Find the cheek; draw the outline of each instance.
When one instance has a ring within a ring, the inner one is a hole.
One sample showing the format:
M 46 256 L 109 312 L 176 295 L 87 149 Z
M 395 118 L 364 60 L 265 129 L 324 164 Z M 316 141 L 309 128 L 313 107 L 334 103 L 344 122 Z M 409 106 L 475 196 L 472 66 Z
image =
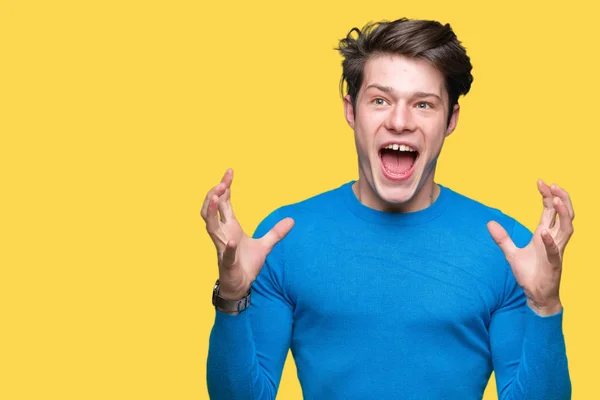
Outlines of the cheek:
M 380 114 L 370 114 L 355 121 L 355 132 L 357 139 L 363 147 L 371 148 L 376 138 L 377 133 L 382 123 Z
M 442 145 L 445 137 L 446 131 L 446 124 L 441 124 L 436 121 L 426 121 L 423 125 L 423 131 L 427 133 L 425 133 L 427 145 L 430 149 L 439 150 L 438 148 Z
M 368 127 L 359 121 L 356 121 L 354 132 L 355 139 L 357 144 L 358 147 L 359 145 L 359 150 L 365 150 L 369 140 L 369 134 Z
M 369 149 L 370 147 L 367 138 L 363 135 L 359 134 L 357 130 L 355 137 L 355 142 L 356 144 L 357 152 L 360 158 L 363 158 L 369 155 Z

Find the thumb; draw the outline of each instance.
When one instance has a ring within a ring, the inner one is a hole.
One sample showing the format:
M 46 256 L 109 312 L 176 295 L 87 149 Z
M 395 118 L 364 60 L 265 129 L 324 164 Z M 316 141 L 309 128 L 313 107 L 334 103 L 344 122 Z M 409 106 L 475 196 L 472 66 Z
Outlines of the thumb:
M 282 239 L 287 235 L 294 225 L 294 220 L 291 218 L 285 218 L 277 223 L 271 230 L 260 239 L 260 241 L 265 247 L 267 253 L 271 251 L 274 246 Z
M 494 221 L 489 221 L 487 227 L 493 239 L 503 252 L 507 260 L 511 260 L 518 249 L 513 242 L 506 231 L 501 225 Z

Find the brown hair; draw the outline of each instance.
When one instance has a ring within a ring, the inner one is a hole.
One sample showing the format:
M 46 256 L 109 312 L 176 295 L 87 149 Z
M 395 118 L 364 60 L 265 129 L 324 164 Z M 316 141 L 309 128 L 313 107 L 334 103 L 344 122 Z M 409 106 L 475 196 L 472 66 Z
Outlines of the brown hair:
M 437 21 L 419 20 L 411 20 L 403 18 L 391 22 L 385 21 L 366 24 L 362 31 L 355 27 L 350 30 L 346 37 L 340 40 L 338 50 L 344 58 L 342 64 L 343 72 L 340 84 L 340 91 L 343 97 L 345 80 L 348 92 L 355 110 L 357 95 L 362 84 L 364 66 L 370 57 L 383 54 L 398 54 L 403 56 L 423 59 L 429 62 L 444 75 L 449 99 L 449 107 L 448 124 L 452 115 L 453 106 L 458 103 L 458 97 L 469 92 L 473 78 L 471 72 L 472 66 L 464 48 L 458 40 L 450 25 L 443 25 Z M 356 32 L 356 38 L 352 36 Z

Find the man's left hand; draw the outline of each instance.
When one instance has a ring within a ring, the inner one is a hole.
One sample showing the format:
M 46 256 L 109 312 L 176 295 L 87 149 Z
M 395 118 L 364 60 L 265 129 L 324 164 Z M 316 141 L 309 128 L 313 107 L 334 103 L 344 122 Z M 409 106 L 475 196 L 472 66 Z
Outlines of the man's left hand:
M 534 233 L 531 241 L 525 248 L 517 248 L 503 227 L 495 221 L 490 221 L 487 226 L 491 236 L 503 252 L 511 267 L 517 283 L 523 288 L 530 308 L 539 315 L 546 316 L 557 314 L 562 310 L 562 306 L 559 295 L 559 289 L 562 270 L 562 265 L 565 248 L 574 231 L 573 225 L 574 211 L 569 194 L 563 189 L 554 184 L 549 186 L 539 179 L 538 189 L 542 197 L 544 207 L 540 221 Z

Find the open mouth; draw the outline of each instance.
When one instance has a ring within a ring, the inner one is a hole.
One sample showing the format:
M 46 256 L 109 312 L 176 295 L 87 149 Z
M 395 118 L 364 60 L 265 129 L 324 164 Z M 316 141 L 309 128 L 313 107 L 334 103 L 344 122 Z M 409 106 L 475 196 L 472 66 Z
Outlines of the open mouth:
M 396 177 L 402 177 L 408 175 L 411 171 L 416 161 L 419 156 L 419 152 L 415 149 L 407 145 L 401 144 L 390 144 L 380 149 L 379 154 L 384 171 L 391 176 Z

